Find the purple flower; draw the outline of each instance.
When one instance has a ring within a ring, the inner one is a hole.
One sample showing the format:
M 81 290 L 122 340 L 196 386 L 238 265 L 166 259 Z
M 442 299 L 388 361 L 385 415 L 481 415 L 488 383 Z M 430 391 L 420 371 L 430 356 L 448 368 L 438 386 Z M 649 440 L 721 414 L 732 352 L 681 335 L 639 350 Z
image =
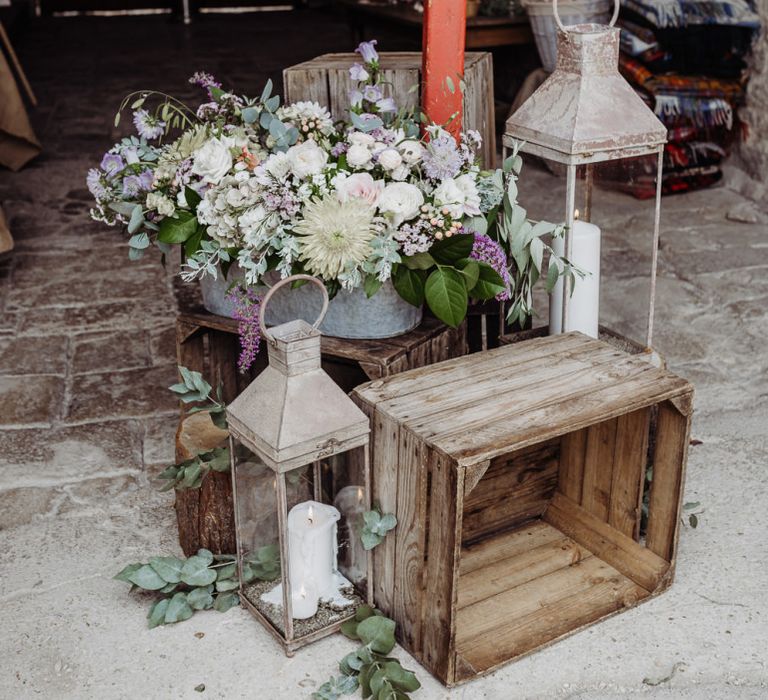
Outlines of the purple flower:
M 129 175 L 123 179 L 122 191 L 124 196 L 131 198 L 137 196 L 141 190 L 139 177 L 136 175 Z
M 491 238 L 486 234 L 474 232 L 474 243 L 470 258 L 486 263 L 496 271 L 502 279 L 505 285 L 506 289 L 495 296 L 498 301 L 504 301 L 511 298 L 510 281 L 507 256 L 499 243 Z
M 363 100 L 363 93 L 359 90 L 354 89 L 349 91 L 350 107 L 361 107 Z
M 370 77 L 368 72 L 365 70 L 364 66 L 356 62 L 349 70 L 349 74 L 352 80 L 359 81 L 366 81 Z
M 209 73 L 202 71 L 198 71 L 189 79 L 189 83 L 200 87 L 207 90 L 209 98 L 213 99 L 212 94 L 212 88 L 221 88 L 221 83 L 215 80 L 215 78 Z
M 349 145 L 343 142 L 339 142 L 331 148 L 331 155 L 335 157 L 339 157 L 340 156 L 347 151 Z
M 139 184 L 140 188 L 144 191 L 150 191 L 152 188 L 154 178 L 154 174 L 152 170 L 147 169 L 138 175 Z
M 363 95 L 364 99 L 370 102 L 376 102 L 382 99 L 383 96 L 380 88 L 376 85 L 366 85 L 363 90 Z
M 238 331 L 240 339 L 241 351 L 238 362 L 239 372 L 244 373 L 248 370 L 255 360 L 259 350 L 261 334 L 259 315 L 261 298 L 252 287 L 246 290 L 236 286 L 226 297 L 235 305 L 234 317 L 238 322 Z
M 397 107 L 393 98 L 389 97 L 381 99 L 376 102 L 376 106 L 380 112 L 397 112 Z
M 422 159 L 425 175 L 434 180 L 442 180 L 455 177 L 459 172 L 464 160 L 453 137 L 446 133 L 442 133 L 428 143 Z
M 355 52 L 360 54 L 365 64 L 372 63 L 378 61 L 379 56 L 374 47 L 377 43 L 376 39 L 368 42 L 361 42 L 355 51 Z
M 148 140 L 153 140 L 158 138 L 163 135 L 166 126 L 165 122 L 152 115 L 145 109 L 139 109 L 134 112 L 133 122 L 139 135 Z
M 121 171 L 125 166 L 123 159 L 120 155 L 111 153 L 106 153 L 103 158 L 100 165 L 101 168 L 109 178 L 111 178 Z
M 88 172 L 86 180 L 87 186 L 93 197 L 97 200 L 104 198 L 107 194 L 107 190 L 104 186 L 102 179 L 102 174 L 97 168 L 91 168 Z

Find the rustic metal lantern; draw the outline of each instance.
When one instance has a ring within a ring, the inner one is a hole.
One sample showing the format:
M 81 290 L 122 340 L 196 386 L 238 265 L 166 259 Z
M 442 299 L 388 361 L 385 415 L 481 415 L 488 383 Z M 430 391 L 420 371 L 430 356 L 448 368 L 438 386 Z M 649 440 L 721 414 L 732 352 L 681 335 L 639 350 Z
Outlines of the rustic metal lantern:
M 651 260 L 650 293 L 645 344 L 649 349 L 652 341 L 664 147 L 667 139 L 667 129 L 618 71 L 620 30 L 614 27 L 619 11 L 619 0 L 615 0 L 615 10 L 609 25 L 583 24 L 564 27 L 557 13 L 557 0 L 553 0 L 555 18 L 558 25 L 558 56 L 555 70 L 527 101 L 507 120 L 503 142 L 505 151 L 520 141 L 524 142 L 519 150 L 565 166 L 567 176 L 566 183 L 565 220 L 567 225 L 564 244 L 565 257 L 572 260 L 574 223 L 582 200 L 576 198 L 577 180 L 583 182 L 583 208 L 581 220 L 589 222 L 592 214 L 592 192 L 596 166 L 638 158 L 646 163 L 655 154 L 658 161 L 651 167 L 651 182 L 655 174 L 655 205 Z M 568 279 L 558 286 L 562 291 L 562 314 L 558 330 L 567 331 L 571 329 L 568 312 L 570 293 Z
M 283 645 L 288 656 L 303 645 L 336 631 L 355 611 L 359 604 L 372 601 L 371 559 L 359 543 L 364 512 L 370 509 L 369 420 L 321 368 L 320 333 L 317 329 L 328 307 L 328 294 L 317 278 L 298 274 L 274 285 L 262 302 L 260 313 L 262 334 L 268 344 L 269 365 L 226 410 L 230 433 L 238 563 L 241 601 Z M 263 313 L 274 293 L 281 287 L 299 279 L 318 284 L 324 295 L 323 309 L 314 325 L 298 319 L 266 330 Z

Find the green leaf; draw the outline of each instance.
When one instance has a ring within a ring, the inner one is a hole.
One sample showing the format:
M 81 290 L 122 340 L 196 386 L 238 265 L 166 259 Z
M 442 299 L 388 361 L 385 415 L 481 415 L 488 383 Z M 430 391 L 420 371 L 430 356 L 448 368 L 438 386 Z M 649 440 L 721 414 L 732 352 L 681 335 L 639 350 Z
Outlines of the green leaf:
M 697 515 L 692 513 L 689 517 L 689 523 L 692 528 L 697 528 L 698 524 L 698 517 Z
M 179 584 L 177 583 L 169 583 L 161 589 L 160 590 L 161 593 L 168 593 L 172 592 L 177 588 Z
M 422 252 L 407 256 L 402 256 L 402 264 L 413 270 L 426 270 L 435 266 L 435 260 L 428 252 Z
M 195 211 L 202 198 L 195 190 L 188 186 L 186 186 L 184 192 L 184 197 L 187 203 L 187 205 L 191 210 Z
M 375 615 L 364 620 L 358 624 L 357 633 L 363 643 L 369 646 L 372 651 L 381 654 L 387 654 L 395 647 L 395 638 L 394 634 L 396 625 L 394 621 L 383 616 Z
M 395 269 L 392 279 L 395 289 L 401 298 L 410 304 L 416 307 L 420 307 L 424 302 L 424 284 L 418 273 L 410 269 L 404 265 L 398 265 Z
M 359 636 L 357 635 L 357 631 L 358 621 L 355 619 L 350 619 L 343 622 L 340 629 L 343 634 L 347 637 L 354 640 L 359 640 Z
M 217 570 L 217 581 L 221 581 L 236 576 L 237 568 L 236 563 L 231 563 L 222 567 Z
M 701 503 L 697 501 L 695 502 L 687 502 L 683 505 L 683 509 L 686 510 L 692 510 L 700 507 Z
M 245 124 L 253 124 L 258 118 L 259 113 L 257 109 L 253 107 L 246 107 L 241 111 L 241 115 L 242 119 Z
M 194 589 L 187 594 L 187 602 L 193 609 L 198 610 L 208 609 L 213 606 L 214 602 L 213 596 L 206 586 Z
M 465 229 L 482 234 L 487 233 L 488 227 L 488 222 L 485 216 L 477 215 L 467 219 L 462 223 Z
M 357 622 L 361 622 L 375 614 L 375 610 L 372 606 L 365 604 L 361 604 L 356 610 L 355 615 L 355 619 Z
M 237 580 L 229 579 L 223 580 L 217 580 L 216 585 L 216 592 L 224 592 L 228 591 L 235 590 L 239 587 L 239 583 Z
M 273 87 L 273 83 L 271 79 L 268 79 L 262 92 L 260 99 L 261 102 L 265 102 L 266 100 L 270 98 Z
M 194 611 L 187 601 L 187 594 L 182 592 L 178 592 L 171 598 L 165 614 L 164 620 L 166 624 L 174 623 L 186 620 L 192 616 Z
M 366 276 L 364 283 L 364 289 L 367 298 L 373 297 L 379 290 L 383 284 L 381 280 L 375 275 L 370 274 Z
M 479 263 L 479 273 L 478 280 L 472 291 L 473 298 L 481 299 L 485 300 L 492 299 L 498 294 L 506 290 L 503 278 L 491 266 L 485 263 Z
M 153 591 L 162 589 L 167 583 L 150 565 L 143 565 L 126 577 L 130 582 L 143 589 Z
M 474 243 L 474 236 L 466 234 L 459 234 L 436 242 L 431 247 L 429 253 L 436 262 L 443 265 L 454 265 L 458 260 L 469 257 L 472 251 Z
M 225 612 L 231 608 L 239 604 L 239 596 L 233 592 L 225 592 L 227 593 L 222 593 L 217 596 L 213 606 L 216 611 L 221 612 Z
M 393 529 L 397 524 L 397 520 L 394 514 L 388 513 L 383 515 L 380 521 L 379 528 L 379 532 L 386 532 Z
M 164 598 L 159 600 L 151 607 L 148 615 L 149 627 L 151 629 L 156 627 L 165 623 L 165 616 L 171 600 L 170 598 Z
M 140 563 L 134 563 L 126 566 L 117 574 L 112 578 L 115 580 L 123 581 L 127 583 L 132 583 L 129 577 L 144 565 Z
M 206 454 L 204 460 L 209 468 L 219 472 L 227 472 L 230 468 L 230 457 L 228 448 L 219 447 Z
M 463 259 L 457 262 L 457 268 L 465 278 L 466 286 L 468 291 L 471 292 L 478 280 L 479 274 L 479 267 L 477 261 L 467 258 L 468 259 Z
M 132 236 L 129 240 L 128 243 L 130 247 L 135 249 L 142 250 L 146 249 L 150 244 L 150 240 L 148 235 L 145 231 Z
M 537 271 L 541 272 L 543 261 L 544 245 L 542 241 L 539 237 L 533 237 L 530 242 L 529 246 L 530 250 L 531 259 Z
M 467 289 L 461 273 L 451 268 L 439 268 L 430 274 L 425 285 L 425 297 L 431 311 L 442 321 L 452 327 L 456 327 L 465 319 L 468 303 Z M 457 238 L 471 238 L 468 236 L 457 236 Z
M 199 461 L 196 461 L 184 469 L 184 476 L 180 486 L 183 488 L 194 488 L 197 483 L 202 477 L 202 467 Z
M 383 541 L 383 536 L 368 530 L 363 530 L 360 535 L 361 542 L 363 545 L 364 550 L 369 551 L 373 549 Z
M 185 583 L 191 586 L 205 586 L 212 583 L 216 580 L 216 571 L 207 567 L 211 563 L 199 555 L 192 555 L 184 564 L 181 573 L 181 580 Z
M 141 259 L 145 253 L 145 249 L 142 249 L 133 247 L 129 247 L 128 252 L 128 256 L 129 260 L 134 261 Z
M 141 226 L 144 220 L 142 208 L 138 203 L 134 208 L 131 214 L 127 229 L 129 234 L 134 234 Z
M 155 572 L 163 578 L 167 583 L 177 583 L 181 581 L 181 573 L 184 562 L 175 556 L 169 557 L 155 557 L 149 560 L 149 564 Z
M 401 665 L 398 661 L 391 661 L 384 664 L 384 668 L 387 679 L 391 684 L 400 690 L 407 692 L 413 692 L 419 689 L 421 685 L 413 672 L 405 669 Z
M 177 217 L 163 219 L 159 227 L 158 240 L 164 243 L 172 244 L 183 243 L 193 236 L 198 228 L 198 223 L 194 214 L 185 210 L 177 211 Z
M 214 561 L 214 556 L 211 551 L 205 548 L 199 548 L 196 555 L 197 556 L 206 561 L 208 565 L 212 564 Z

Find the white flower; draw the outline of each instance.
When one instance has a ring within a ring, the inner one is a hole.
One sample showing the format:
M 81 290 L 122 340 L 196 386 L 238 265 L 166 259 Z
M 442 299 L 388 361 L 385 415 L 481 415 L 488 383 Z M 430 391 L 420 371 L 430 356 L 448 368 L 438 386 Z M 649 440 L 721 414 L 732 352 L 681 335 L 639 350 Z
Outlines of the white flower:
M 256 249 L 263 247 L 267 242 L 272 228 L 269 220 L 270 216 L 261 204 L 249 209 L 240 216 L 238 222 L 240 229 L 244 236 L 244 241 L 247 246 Z
M 264 185 L 270 184 L 272 180 L 282 181 L 291 173 L 291 161 L 286 152 L 277 152 L 270 155 L 261 165 L 257 167 L 254 173 L 260 183 Z
M 384 180 L 374 180 L 370 174 L 366 173 L 356 173 L 344 178 L 338 178 L 335 183 L 338 198 L 340 202 L 345 202 L 352 198 L 361 199 L 374 207 L 378 202 L 385 185 Z
M 424 149 L 421 143 L 415 140 L 402 141 L 398 146 L 398 148 L 405 162 L 411 165 L 418 163 L 422 157 Z
M 168 197 L 160 193 L 153 192 L 147 195 L 146 204 L 147 209 L 155 209 L 162 217 L 171 217 L 175 212 L 175 205 Z
M 193 160 L 192 172 L 200 177 L 205 182 L 216 185 L 232 168 L 233 160 L 230 148 L 232 143 L 225 137 L 209 139 L 194 155 Z
M 301 179 L 305 179 L 321 172 L 325 166 L 328 160 L 328 155 L 326 151 L 321 148 L 312 140 L 307 140 L 288 149 L 287 156 L 290 164 L 291 170 L 295 176 Z
M 365 145 L 353 144 L 348 148 L 346 155 L 347 163 L 351 166 L 357 168 L 363 167 L 370 163 L 372 159 L 372 153 Z
M 188 202 L 187 204 L 185 189 L 181 189 L 177 194 L 176 201 L 178 207 L 184 208 L 188 208 Z
M 375 141 L 374 137 L 369 134 L 359 131 L 352 131 L 347 136 L 347 141 L 352 145 L 372 146 Z
M 414 185 L 403 182 L 393 182 L 386 186 L 379 200 L 379 207 L 380 211 L 391 215 L 394 225 L 397 226 L 404 221 L 411 219 L 417 215 L 421 206 L 424 202 L 423 193 Z
M 409 177 L 410 173 L 410 168 L 406 164 L 402 164 L 393 170 L 390 174 L 393 180 L 397 181 L 401 181 L 405 180 Z
M 435 205 L 447 210 L 453 219 L 459 219 L 466 215 L 473 215 L 480 214 L 480 197 L 473 178 L 466 174 L 454 179 L 450 178 L 443 180 L 433 193 Z
M 378 162 L 386 171 L 393 171 L 401 165 L 403 159 L 400 153 L 395 148 L 387 148 L 380 153 L 378 157 Z

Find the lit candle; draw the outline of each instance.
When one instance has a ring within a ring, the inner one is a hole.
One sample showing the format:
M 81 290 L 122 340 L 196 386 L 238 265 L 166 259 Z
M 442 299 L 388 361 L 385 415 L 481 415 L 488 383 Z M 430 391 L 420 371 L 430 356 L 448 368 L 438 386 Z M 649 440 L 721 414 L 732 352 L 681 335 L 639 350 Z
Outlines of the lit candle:
M 587 275 L 583 278 L 577 276 L 573 289 L 573 293 L 568 300 L 566 331 L 579 331 L 594 338 L 598 337 L 600 277 L 601 233 L 600 228 L 593 224 L 575 220 L 572 232 L 572 256 L 570 262 L 585 271 Z M 560 278 L 550 294 L 549 334 L 560 334 L 562 326 L 562 310 L 563 278 Z M 563 256 L 565 244 L 563 237 L 552 240 L 552 248 L 558 256 Z
M 343 539 L 346 539 L 346 547 L 342 547 L 341 569 L 352 581 L 358 583 L 367 576 L 367 555 L 360 536 L 364 513 L 366 509 L 364 501 L 364 491 L 362 487 L 355 485 L 350 485 L 341 489 L 334 500 L 334 504 L 345 518 L 342 525 Z
M 307 619 L 312 617 L 317 613 L 318 607 L 318 597 L 314 592 L 307 589 L 307 584 L 302 584 L 298 590 L 292 593 L 291 597 L 292 617 L 295 619 Z

